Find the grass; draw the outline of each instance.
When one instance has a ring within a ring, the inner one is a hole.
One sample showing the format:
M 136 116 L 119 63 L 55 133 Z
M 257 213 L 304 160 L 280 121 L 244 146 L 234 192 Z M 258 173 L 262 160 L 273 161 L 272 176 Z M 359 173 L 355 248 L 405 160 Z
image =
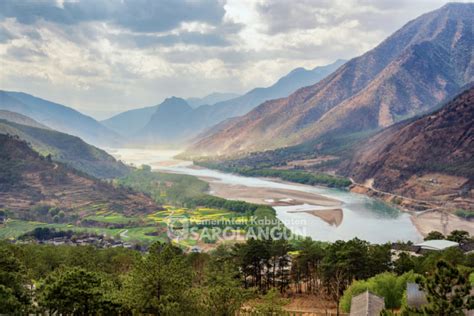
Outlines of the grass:
M 93 215 L 85 217 L 84 219 L 91 220 L 98 222 L 117 224 L 126 224 L 132 222 L 138 222 L 141 220 L 140 218 L 135 216 L 131 217 L 128 217 L 121 214 L 113 213 L 106 213 L 102 212 L 100 213 L 104 215 Z M 96 214 L 98 213 L 97 211 Z
M 233 220 L 245 223 L 248 218 L 233 212 L 219 209 L 207 208 L 203 208 L 191 209 L 166 205 L 166 210 L 159 211 L 142 218 L 137 216 L 129 217 L 117 213 L 100 210 L 84 218 L 101 223 L 122 224 L 129 224 L 133 227 L 121 228 L 89 227 L 80 227 L 69 224 L 52 224 L 41 222 L 9 219 L 6 224 L 0 227 L 0 239 L 14 239 L 38 227 L 43 227 L 54 228 L 58 230 L 70 230 L 78 232 L 86 232 L 105 235 L 116 238 L 120 237 L 124 241 L 128 241 L 144 243 L 150 243 L 156 241 L 166 242 L 166 224 L 168 216 L 183 216 L 189 219 L 190 223 L 198 223 L 206 221 Z M 193 246 L 197 243 L 193 239 L 179 240 L 185 246 Z M 127 231 L 125 235 L 120 236 L 126 229 Z M 150 235 L 159 231 L 158 235 Z
M 16 220 L 10 218 L 6 224 L 0 227 L 0 239 L 14 239 L 38 227 L 43 227 L 54 228 L 58 230 L 70 230 L 78 232 L 86 232 L 98 234 L 104 234 L 116 238 L 126 229 L 113 229 L 97 227 L 78 227 L 66 224 L 51 224 L 39 222 Z M 127 241 L 134 241 L 146 243 L 156 241 L 160 241 L 164 242 L 166 240 L 165 233 L 162 233 L 157 236 L 151 236 L 149 234 L 157 231 L 160 225 L 152 225 L 154 226 L 133 227 L 127 229 L 126 237 L 121 237 L 122 240 Z

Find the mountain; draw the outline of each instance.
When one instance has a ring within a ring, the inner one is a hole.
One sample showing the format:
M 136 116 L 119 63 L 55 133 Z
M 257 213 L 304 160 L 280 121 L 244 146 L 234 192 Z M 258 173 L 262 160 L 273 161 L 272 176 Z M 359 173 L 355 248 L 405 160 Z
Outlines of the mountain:
M 120 134 L 133 135 L 143 129 L 157 109 L 159 105 L 147 107 L 126 111 L 116 115 L 108 119 L 101 121 L 102 124 L 115 132 Z
M 0 134 L 7 134 L 16 136 L 30 144 L 34 150 L 45 156 L 50 155 L 54 161 L 58 161 L 98 178 L 112 178 L 124 176 L 130 172 L 129 167 L 120 162 L 104 151 L 86 143 L 78 137 L 66 134 L 49 129 L 42 128 L 40 124 L 33 120 L 20 114 L 13 113 L 8 115 L 4 115 L 5 111 L 0 111 Z M 17 122 L 28 123 L 28 125 L 15 123 Z M 16 121 L 11 121 L 13 116 Z
M 423 15 L 408 23 L 376 47 L 359 57 L 350 60 L 333 73 L 317 84 L 299 89 L 288 97 L 265 102 L 240 118 L 231 121 L 217 132 L 199 140 L 187 152 L 195 155 L 244 153 L 271 149 L 298 144 L 330 135 L 344 135 L 380 129 L 401 120 L 427 111 L 474 79 L 474 61 L 472 57 L 474 3 L 450 3 L 435 11 Z
M 194 108 L 198 107 L 202 105 L 211 105 L 216 103 L 225 101 L 239 97 L 240 95 L 233 93 L 225 93 L 215 92 L 201 98 L 194 97 L 190 98 L 187 98 L 186 101 L 190 106 Z
M 429 200 L 435 197 L 452 195 L 457 196 L 462 191 L 474 198 L 474 88 L 473 86 L 456 97 L 440 109 L 424 116 L 399 123 L 385 129 L 360 144 L 353 155 L 342 169 L 344 174 L 351 177 L 358 183 L 370 182 L 374 188 L 388 192 L 392 192 L 405 196 Z
M 153 143 L 158 144 L 164 142 L 168 143 L 176 140 L 178 141 L 182 139 L 187 135 L 193 132 L 194 121 L 193 114 L 193 109 L 183 98 L 172 97 L 167 99 L 159 105 L 155 112 L 151 117 L 149 121 L 139 133 L 140 137 L 140 141 L 144 141 L 147 143 Z
M 28 117 L 18 113 L 4 110 L 0 110 L 0 119 L 6 120 L 15 123 L 32 127 L 40 128 L 45 129 L 51 129 L 45 125 L 41 124 L 34 120 Z
M 59 131 L 76 136 L 80 137 L 86 141 L 95 145 L 110 146 L 119 145 L 121 141 L 119 135 L 102 125 L 94 119 L 66 106 L 35 97 L 26 93 L 3 91 L 0 90 L 0 109 L 16 112 L 31 118 L 42 124 Z
M 285 97 L 299 88 L 317 83 L 333 72 L 347 61 L 339 59 L 333 63 L 325 66 L 319 66 L 309 70 L 302 68 L 296 68 L 269 87 L 263 88 L 256 88 L 237 98 L 217 103 L 210 107 L 201 107 L 196 110 L 200 116 L 207 118 L 208 123 L 205 127 L 210 127 L 228 118 L 244 115 L 258 105 L 265 101 Z
M 263 101 L 284 96 L 305 85 L 314 84 L 338 68 L 345 61 L 339 60 L 332 64 L 308 70 L 300 68 L 294 70 L 271 86 L 267 88 L 256 88 L 239 97 L 209 105 L 205 104 L 193 109 L 188 102 L 188 107 L 181 106 L 182 113 L 174 111 L 174 117 L 168 115 L 160 119 L 155 114 L 152 122 L 150 113 L 158 110 L 162 105 L 124 112 L 103 122 L 108 127 L 120 133 L 133 138 L 135 142 L 142 142 L 146 140 L 148 144 L 178 144 L 188 141 L 208 129 L 226 119 L 244 114 Z M 154 130 L 153 126 L 160 124 L 160 120 L 169 128 L 165 129 Z M 178 98 L 173 97 L 162 103 L 167 103 Z M 180 104 L 187 101 L 181 99 Z M 193 112 L 188 112 L 190 107 Z
M 125 188 L 116 188 L 111 184 L 103 182 L 57 162 L 52 161 L 40 155 L 29 147 L 27 143 L 9 135 L 1 135 L 0 136 L 0 207 L 15 213 L 15 217 L 22 219 L 34 220 L 43 215 L 37 206 L 44 205 L 57 207 L 65 213 L 67 219 L 72 221 L 76 217 L 84 216 L 98 210 L 118 212 L 124 214 L 137 214 L 150 213 L 160 208 L 148 197 Z

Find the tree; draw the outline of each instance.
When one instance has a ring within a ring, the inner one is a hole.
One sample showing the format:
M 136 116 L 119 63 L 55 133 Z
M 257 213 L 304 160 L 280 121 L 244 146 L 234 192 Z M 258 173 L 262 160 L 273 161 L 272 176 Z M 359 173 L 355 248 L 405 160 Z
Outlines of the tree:
M 242 285 L 239 279 L 238 270 L 234 266 L 229 263 L 221 264 L 217 262 L 211 262 L 206 272 L 206 280 L 205 285 L 202 291 L 203 299 L 203 304 L 208 315 L 227 316 L 233 316 L 239 310 L 246 299 L 248 299 L 252 292 L 249 290 L 242 288 Z
M 28 307 L 30 303 L 30 294 L 27 289 L 27 281 L 24 268 L 20 261 L 7 248 L 0 245 L 0 314 L 10 314 L 25 313 L 28 311 Z
M 436 270 L 434 274 L 425 279 L 419 278 L 415 281 L 419 284 L 421 290 L 425 292 L 429 304 L 423 307 L 423 313 L 431 315 L 446 315 L 459 316 L 464 315 L 464 310 L 474 309 L 474 296 L 470 295 L 471 285 L 466 276 L 460 273 L 459 270 L 444 261 L 439 261 L 436 266 Z
M 113 290 L 112 284 L 105 279 L 103 275 L 80 268 L 76 267 L 65 267 L 56 270 L 47 276 L 41 284 L 38 290 L 38 304 L 40 308 L 52 314 L 64 314 L 85 315 L 107 313 L 119 309 L 118 305 L 113 303 L 109 295 Z
M 453 230 L 447 238 L 448 240 L 460 243 L 464 243 L 470 240 L 470 237 L 469 232 L 462 230 Z
M 236 244 L 234 248 L 234 255 L 238 264 L 240 267 L 243 274 L 245 287 L 251 286 L 251 287 L 255 286 L 262 290 L 268 285 L 264 283 L 264 277 L 263 272 L 265 267 L 269 266 L 270 250 L 267 241 L 250 239 L 244 244 Z M 249 285 L 248 277 L 251 277 Z
M 428 233 L 428 234 L 424 239 L 425 241 L 432 240 L 440 240 L 445 239 L 445 236 L 441 233 L 437 231 L 432 231 Z
M 289 303 L 288 300 L 282 299 L 279 292 L 276 289 L 272 288 L 264 295 L 260 303 L 256 304 L 254 308 L 258 315 L 280 315 L 284 311 L 283 306 Z
M 394 271 L 396 274 L 401 275 L 412 270 L 414 270 L 415 266 L 415 262 L 412 257 L 412 256 L 404 252 L 402 252 L 394 263 Z
M 299 253 L 293 262 L 292 267 L 292 271 L 295 276 L 297 280 L 298 285 L 302 282 L 306 283 L 306 287 L 309 292 L 319 292 L 317 286 L 317 282 L 319 278 L 319 272 L 322 260 L 324 256 L 324 250 L 320 244 L 320 243 L 314 241 L 310 238 L 306 238 L 298 244 Z M 302 289 L 297 288 L 298 292 Z
M 155 243 L 149 248 L 149 253 L 146 257 L 138 259 L 130 273 L 126 276 L 123 287 L 122 296 L 122 300 L 127 307 L 138 314 L 176 315 L 191 314 L 195 309 L 196 303 L 191 291 L 192 287 L 193 275 L 191 267 L 180 249 L 168 244 L 164 245 L 159 243 Z

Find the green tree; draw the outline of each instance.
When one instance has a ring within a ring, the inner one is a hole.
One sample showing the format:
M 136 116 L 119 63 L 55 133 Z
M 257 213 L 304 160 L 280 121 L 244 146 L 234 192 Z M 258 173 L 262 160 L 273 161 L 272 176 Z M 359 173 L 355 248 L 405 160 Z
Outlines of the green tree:
M 138 259 L 133 268 L 124 280 L 122 295 L 122 300 L 127 307 L 139 314 L 176 315 L 185 315 L 194 313 L 196 309 L 196 302 L 192 292 L 193 273 L 190 265 L 187 261 L 181 250 L 169 244 L 163 245 L 159 243 L 155 243 L 150 248 L 149 253 L 146 257 Z
M 425 241 L 432 240 L 440 240 L 445 239 L 445 236 L 441 233 L 437 231 L 432 231 L 428 233 L 428 234 L 424 239 Z
M 470 240 L 470 237 L 469 232 L 462 230 L 453 230 L 448 236 L 447 238 L 448 240 L 460 243 L 464 243 Z
M 112 283 L 108 281 L 101 275 L 95 272 L 88 271 L 82 268 L 74 267 L 65 267 L 56 270 L 45 278 L 41 283 L 39 287 L 37 296 L 38 304 L 43 311 L 47 311 L 51 314 L 55 313 L 69 315 L 87 315 L 105 313 L 110 313 L 119 309 L 118 305 L 113 303 L 110 295 L 113 291 Z
M 221 264 L 217 262 L 211 262 L 207 270 L 205 286 L 202 291 L 204 309 L 208 315 L 227 316 L 235 315 L 236 313 L 241 307 L 245 300 L 247 300 L 251 294 L 251 291 L 243 288 L 240 280 L 239 279 L 238 270 L 232 264 L 228 263 Z
M 19 260 L 4 246 L 0 245 L 0 314 L 21 313 L 27 312 L 30 301 L 30 294 L 27 288 L 28 284 L 23 266 Z
M 429 304 L 423 307 L 423 313 L 431 315 L 437 315 L 441 316 L 446 315 L 459 316 L 464 315 L 464 310 L 474 309 L 474 296 L 470 295 L 471 285 L 466 276 L 460 273 L 459 270 L 444 261 L 438 261 L 435 273 L 425 279 L 419 277 L 416 281 L 420 287 L 426 294 Z
M 412 256 L 404 252 L 402 252 L 394 263 L 394 272 L 399 275 L 401 275 L 412 270 L 414 270 L 415 266 L 415 262 L 412 257 Z

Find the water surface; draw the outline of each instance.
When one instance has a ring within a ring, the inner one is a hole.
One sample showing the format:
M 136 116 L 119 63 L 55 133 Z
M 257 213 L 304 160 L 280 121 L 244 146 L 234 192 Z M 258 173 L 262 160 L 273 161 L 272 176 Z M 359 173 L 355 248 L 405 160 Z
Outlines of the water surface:
M 278 182 L 270 179 L 248 177 L 202 168 L 194 168 L 191 161 L 177 161 L 172 158 L 179 151 L 171 151 L 144 149 L 108 149 L 110 153 L 122 161 L 136 165 L 148 164 L 155 170 L 192 175 L 204 178 L 211 178 L 215 181 L 233 185 L 238 185 L 250 187 L 260 187 L 293 190 L 311 193 L 342 201 L 343 219 L 339 225 L 331 225 L 316 216 L 307 213 L 294 211 L 315 210 L 318 206 L 307 205 L 281 206 L 274 206 L 278 217 L 282 221 L 293 231 L 317 240 L 327 241 L 348 240 L 355 237 L 375 243 L 382 243 L 392 241 L 405 241 L 410 240 L 414 242 L 419 242 L 422 238 L 410 219 L 410 214 L 402 212 L 376 199 L 342 190 L 329 188 Z

